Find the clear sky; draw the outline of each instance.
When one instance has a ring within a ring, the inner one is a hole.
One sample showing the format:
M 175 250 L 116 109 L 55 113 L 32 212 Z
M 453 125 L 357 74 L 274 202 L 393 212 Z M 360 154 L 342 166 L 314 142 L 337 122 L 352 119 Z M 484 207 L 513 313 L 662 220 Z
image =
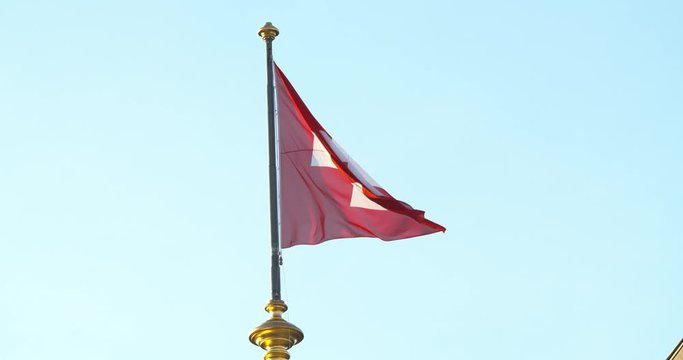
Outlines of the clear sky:
M 282 30 L 274 45 L 275 59 L 318 119 L 345 149 L 386 189 L 448 228 L 447 233 L 388 243 L 373 239 L 348 239 L 284 250 L 284 298 L 290 306 L 287 318 L 305 331 L 305 340 L 292 350 L 292 359 L 496 359 L 663 359 L 683 335 L 683 26 L 681 1 L 249 1 L 1 1 L 0 6 L 0 360 L 260 359 L 264 353 L 247 341 L 249 331 L 268 317 L 263 308 L 269 297 L 269 256 L 264 44 L 255 33 L 268 20 Z

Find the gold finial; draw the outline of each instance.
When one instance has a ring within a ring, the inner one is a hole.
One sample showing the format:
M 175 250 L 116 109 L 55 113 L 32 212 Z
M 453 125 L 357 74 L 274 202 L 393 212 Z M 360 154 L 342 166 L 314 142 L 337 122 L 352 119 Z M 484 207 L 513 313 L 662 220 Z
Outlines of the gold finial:
M 289 360 L 290 356 L 287 350 L 302 341 L 304 336 L 302 331 L 299 328 L 283 319 L 282 314 L 288 309 L 285 303 L 281 300 L 272 300 L 266 305 L 265 310 L 271 314 L 271 318 L 254 329 L 249 336 L 249 340 L 254 344 L 266 350 L 266 354 L 264 356 L 264 360 Z
M 266 22 L 264 26 L 259 29 L 258 34 L 258 35 L 262 37 L 263 40 L 268 40 L 268 39 L 272 40 L 279 35 L 279 30 L 270 22 Z

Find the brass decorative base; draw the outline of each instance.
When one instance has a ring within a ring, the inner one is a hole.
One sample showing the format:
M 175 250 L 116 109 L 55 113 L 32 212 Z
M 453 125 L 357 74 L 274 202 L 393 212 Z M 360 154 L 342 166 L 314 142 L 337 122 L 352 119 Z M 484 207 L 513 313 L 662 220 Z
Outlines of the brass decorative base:
M 302 331 L 299 328 L 283 319 L 282 315 L 288 308 L 283 300 L 272 300 L 265 306 L 265 310 L 271 314 L 271 318 L 254 329 L 249 336 L 249 340 L 254 344 L 266 350 L 264 357 L 265 360 L 289 360 L 290 356 L 287 350 L 302 341 L 304 336 Z

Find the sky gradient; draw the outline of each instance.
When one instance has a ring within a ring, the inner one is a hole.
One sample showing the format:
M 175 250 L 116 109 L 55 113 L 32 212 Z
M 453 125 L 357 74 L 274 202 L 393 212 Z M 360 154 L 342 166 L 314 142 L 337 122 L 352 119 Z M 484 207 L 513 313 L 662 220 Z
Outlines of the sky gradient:
M 264 44 L 255 33 L 268 20 L 282 31 L 274 43 L 274 58 L 319 121 L 364 169 L 393 195 L 428 213 L 427 217 L 449 228 L 446 233 L 387 243 L 374 239 L 333 240 L 318 246 L 299 246 L 284 251 L 283 298 L 290 307 L 286 317 L 305 332 L 305 340 L 292 350 L 292 359 L 556 359 L 664 359 L 683 335 L 683 165 L 683 3 L 672 1 L 368 2 L 76 1 L 4 1 L 0 1 L 0 360 L 239 359 L 261 359 L 264 352 L 247 342 L 248 331 L 268 318 L 263 308 L 269 297 L 269 244 Z

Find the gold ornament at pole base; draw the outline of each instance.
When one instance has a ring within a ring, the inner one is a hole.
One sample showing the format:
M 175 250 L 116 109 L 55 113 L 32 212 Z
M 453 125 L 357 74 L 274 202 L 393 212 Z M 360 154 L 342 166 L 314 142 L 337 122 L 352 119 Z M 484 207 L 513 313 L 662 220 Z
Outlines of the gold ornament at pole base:
M 304 336 L 302 331 L 299 328 L 283 319 L 282 314 L 287 311 L 288 307 L 282 300 L 272 300 L 266 305 L 265 310 L 271 314 L 271 318 L 254 329 L 248 338 L 251 342 L 267 351 L 263 358 L 266 360 L 289 360 L 290 356 L 287 350 L 302 341 Z
M 277 27 L 276 27 L 270 22 L 266 22 L 264 26 L 259 29 L 258 34 L 260 36 L 265 40 L 272 40 L 279 35 L 279 31 Z

